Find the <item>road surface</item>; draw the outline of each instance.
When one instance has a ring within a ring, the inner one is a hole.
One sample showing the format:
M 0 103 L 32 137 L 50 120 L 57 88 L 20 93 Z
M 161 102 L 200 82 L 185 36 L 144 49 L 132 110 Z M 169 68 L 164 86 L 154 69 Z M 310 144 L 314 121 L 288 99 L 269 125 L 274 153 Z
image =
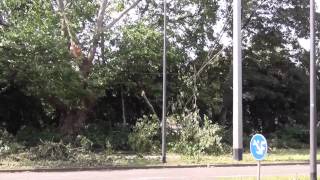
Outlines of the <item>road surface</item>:
M 96 171 L 68 172 L 33 172 L 11 173 L 0 173 L 0 180 L 206 180 L 219 179 L 219 177 L 239 177 L 256 176 L 257 171 L 256 167 L 213 167 L 209 168 L 195 168 L 151 169 L 141 170 L 143 169 L 135 170 L 118 170 Z M 309 165 L 291 165 L 289 166 L 266 166 L 261 168 L 262 176 L 284 176 L 309 175 Z M 320 169 L 320 166 L 318 166 L 318 173 Z

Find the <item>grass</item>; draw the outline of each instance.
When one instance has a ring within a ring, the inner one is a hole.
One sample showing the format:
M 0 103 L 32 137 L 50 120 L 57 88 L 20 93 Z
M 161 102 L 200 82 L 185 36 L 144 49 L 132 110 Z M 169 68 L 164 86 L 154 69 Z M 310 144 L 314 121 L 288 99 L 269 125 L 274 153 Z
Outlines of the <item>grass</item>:
M 284 177 L 279 176 L 275 176 L 273 177 L 261 177 L 261 180 L 309 180 L 309 177 L 305 176 L 292 176 L 288 177 L 290 176 Z M 256 180 L 256 177 L 238 177 L 236 178 L 218 178 L 218 180 Z
M 168 159 L 168 164 L 180 164 L 178 163 L 187 164 L 227 164 L 234 163 L 238 164 L 245 163 L 256 163 L 256 162 L 248 151 L 243 154 L 243 161 L 239 162 L 233 160 L 232 158 L 232 154 L 227 154 L 219 156 L 196 156 L 192 157 L 188 156 L 173 154 L 169 154 Z M 263 162 L 268 163 L 276 163 L 291 162 L 295 162 L 308 161 L 309 157 L 309 150 L 307 149 L 276 149 L 278 150 L 273 150 L 268 152 L 268 156 L 266 158 Z M 320 152 L 317 154 L 320 155 Z
M 0 156 L 0 169 L 22 169 L 45 168 L 63 168 L 93 167 L 120 166 L 153 166 L 162 165 L 159 160 L 161 159 L 159 155 L 147 155 L 143 156 L 135 155 L 120 154 L 92 153 L 81 153 L 77 154 L 71 159 L 54 161 L 50 161 L 45 159 L 31 159 L 31 154 L 27 152 L 4 156 Z M 181 165 L 210 164 L 229 164 L 234 163 L 238 164 L 245 163 L 256 163 L 249 153 L 245 151 L 243 161 L 239 162 L 234 161 L 231 154 L 226 154 L 218 156 L 209 156 L 205 155 L 201 156 L 188 156 L 169 153 L 167 156 L 167 165 Z M 309 159 L 309 149 L 303 149 L 298 150 L 292 149 L 279 149 L 277 150 L 270 151 L 266 159 L 263 163 L 299 162 L 306 161 Z

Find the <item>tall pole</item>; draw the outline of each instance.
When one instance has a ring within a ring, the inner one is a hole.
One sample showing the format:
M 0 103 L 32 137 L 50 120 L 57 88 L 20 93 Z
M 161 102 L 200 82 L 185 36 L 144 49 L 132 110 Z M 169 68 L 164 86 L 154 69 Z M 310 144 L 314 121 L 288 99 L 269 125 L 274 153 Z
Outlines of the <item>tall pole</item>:
M 242 110 L 242 65 L 241 42 L 241 0 L 233 0 L 233 157 L 235 160 L 242 161 L 243 145 L 243 133 Z
M 167 27 L 166 10 L 167 12 L 166 3 L 167 5 L 166 0 L 164 0 L 163 5 L 164 3 L 164 8 L 163 6 L 164 12 L 164 18 L 163 37 L 164 44 L 163 45 L 163 88 L 162 113 L 162 163 L 166 163 L 166 62 L 166 57 L 167 53 L 166 44 L 167 40 L 166 36 L 167 32 L 166 25 Z
M 317 164 L 316 160 L 317 152 L 317 120 L 316 116 L 317 112 L 316 99 L 316 71 L 315 50 L 315 2 L 314 0 L 310 0 L 310 180 L 316 180 L 317 178 Z

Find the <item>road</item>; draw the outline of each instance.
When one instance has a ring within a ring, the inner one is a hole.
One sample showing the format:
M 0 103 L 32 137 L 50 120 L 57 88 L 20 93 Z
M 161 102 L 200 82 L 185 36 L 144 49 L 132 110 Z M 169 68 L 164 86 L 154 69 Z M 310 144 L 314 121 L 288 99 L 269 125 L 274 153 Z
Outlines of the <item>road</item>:
M 167 169 L 125 170 L 90 171 L 72 172 L 45 172 L 37 173 L 33 172 L 11 173 L 0 173 L 0 180 L 206 180 L 219 179 L 219 177 L 237 177 L 256 176 L 257 171 L 256 167 L 212 167 L 210 168 L 177 168 Z M 284 176 L 309 175 L 309 165 L 291 165 L 289 166 L 268 166 L 262 167 L 261 171 L 263 176 Z M 320 166 L 318 166 L 318 173 L 320 169 Z

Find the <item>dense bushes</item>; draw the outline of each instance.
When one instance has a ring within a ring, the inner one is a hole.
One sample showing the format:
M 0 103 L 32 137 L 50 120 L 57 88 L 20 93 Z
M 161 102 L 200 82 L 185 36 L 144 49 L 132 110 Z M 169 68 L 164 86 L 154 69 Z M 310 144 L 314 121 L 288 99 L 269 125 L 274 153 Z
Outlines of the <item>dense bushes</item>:
M 161 123 L 156 115 L 145 116 L 137 120 L 136 125 L 131 127 L 127 125 L 119 124 L 109 126 L 105 123 L 101 122 L 86 125 L 82 132 L 75 136 L 62 136 L 59 132 L 52 129 L 47 129 L 42 131 L 29 127 L 24 127 L 14 136 L 3 129 L 0 129 L 0 155 L 4 156 L 20 152 L 30 152 L 31 156 L 30 158 L 34 160 L 42 159 L 54 161 L 59 160 L 72 160 L 78 157 L 79 154 L 102 153 L 109 154 L 123 151 L 142 154 L 143 153 L 159 153 L 161 141 Z M 191 156 L 197 156 L 205 154 L 214 155 L 218 155 L 222 153 L 230 152 L 231 141 L 229 132 L 219 125 L 214 123 L 206 116 L 201 117 L 198 111 L 190 111 L 179 115 L 169 116 L 167 124 L 168 130 L 167 135 L 168 151 Z M 306 127 L 298 126 L 287 127 L 268 135 L 270 147 L 285 148 L 303 148 L 307 147 L 309 133 Z M 249 142 L 249 136 L 245 136 L 245 144 Z
M 305 127 L 300 125 L 296 125 L 296 126 L 287 127 L 283 128 L 280 130 L 278 130 L 270 136 L 270 143 L 273 147 L 282 148 L 303 148 L 308 146 L 309 142 L 309 130 Z
M 159 151 L 160 145 L 160 124 L 158 119 L 155 115 L 152 115 L 148 116 L 143 116 L 143 118 L 138 119 L 138 120 L 134 128 L 133 127 L 133 131 L 129 136 L 129 144 L 132 149 L 133 150 L 140 153 L 147 152 L 152 152 Z
M 223 133 L 222 129 L 219 125 L 213 124 L 206 115 L 202 119 L 199 115 L 198 111 L 190 112 L 186 113 L 181 116 L 174 116 L 170 118 L 170 122 L 174 124 L 174 126 L 171 126 L 171 136 L 169 146 L 173 152 L 181 153 L 189 155 L 206 154 L 221 154 L 226 146 L 222 142 Z

